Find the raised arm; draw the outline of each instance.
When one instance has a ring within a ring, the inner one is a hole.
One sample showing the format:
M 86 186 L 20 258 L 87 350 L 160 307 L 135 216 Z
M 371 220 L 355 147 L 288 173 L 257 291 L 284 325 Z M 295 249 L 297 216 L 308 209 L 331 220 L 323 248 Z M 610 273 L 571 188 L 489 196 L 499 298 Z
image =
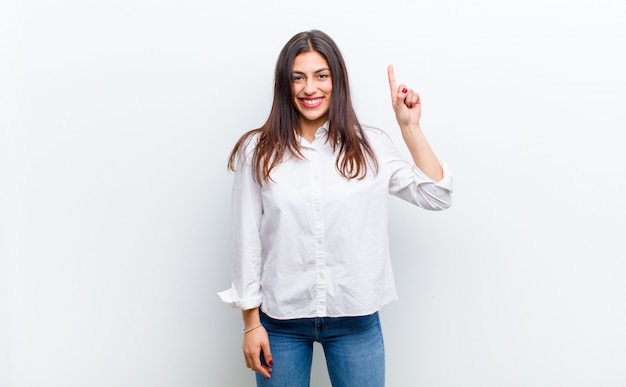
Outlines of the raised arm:
M 408 89 L 404 84 L 397 85 L 393 65 L 388 65 L 388 76 L 391 95 L 391 100 L 398 124 L 401 130 L 403 139 L 407 146 L 414 162 L 416 166 L 430 178 L 435 181 L 440 181 L 443 177 L 443 171 L 440 162 L 429 144 L 420 126 L 421 108 L 421 103 L 419 94 L 412 89 Z

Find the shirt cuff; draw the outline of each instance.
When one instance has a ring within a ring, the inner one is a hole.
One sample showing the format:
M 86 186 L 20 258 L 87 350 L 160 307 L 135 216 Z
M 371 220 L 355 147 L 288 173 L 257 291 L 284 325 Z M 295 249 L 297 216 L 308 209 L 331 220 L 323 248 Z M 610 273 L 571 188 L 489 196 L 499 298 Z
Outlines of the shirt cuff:
M 451 169 L 445 161 L 439 160 L 441 166 L 443 171 L 443 175 L 442 179 L 436 182 L 428 177 L 428 176 L 415 165 L 413 165 L 413 173 L 418 177 L 415 181 L 422 182 L 434 182 L 436 186 L 447 190 L 451 192 L 453 191 L 453 181 Z
M 240 297 L 233 283 L 229 289 L 217 293 L 222 301 L 231 305 L 231 307 L 246 310 L 258 307 L 262 304 L 261 303 L 262 299 L 260 295 L 251 297 Z

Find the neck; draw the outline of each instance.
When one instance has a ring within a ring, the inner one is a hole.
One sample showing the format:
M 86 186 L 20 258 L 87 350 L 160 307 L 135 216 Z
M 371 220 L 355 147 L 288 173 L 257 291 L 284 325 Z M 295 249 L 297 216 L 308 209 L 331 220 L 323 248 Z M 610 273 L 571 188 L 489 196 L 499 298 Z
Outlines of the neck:
M 302 120 L 300 123 L 300 127 L 298 131 L 298 134 L 305 139 L 310 142 L 314 141 L 315 134 L 319 128 L 323 126 L 325 122 L 325 119 L 321 120 L 303 122 Z
M 309 142 L 311 142 L 314 140 L 317 129 L 307 128 L 301 128 L 299 131 L 299 135 L 303 138 Z

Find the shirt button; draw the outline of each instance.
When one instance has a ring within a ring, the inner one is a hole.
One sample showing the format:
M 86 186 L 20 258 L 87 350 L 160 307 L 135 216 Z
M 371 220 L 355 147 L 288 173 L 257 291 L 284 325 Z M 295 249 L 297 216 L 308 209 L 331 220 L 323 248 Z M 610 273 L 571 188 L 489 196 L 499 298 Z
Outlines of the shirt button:
M 320 273 L 319 276 L 320 278 L 324 278 L 324 273 Z
M 315 209 L 316 212 L 320 212 L 320 207 L 318 206 L 316 206 Z
M 318 239 L 317 242 L 318 245 L 321 245 L 322 243 L 322 239 Z

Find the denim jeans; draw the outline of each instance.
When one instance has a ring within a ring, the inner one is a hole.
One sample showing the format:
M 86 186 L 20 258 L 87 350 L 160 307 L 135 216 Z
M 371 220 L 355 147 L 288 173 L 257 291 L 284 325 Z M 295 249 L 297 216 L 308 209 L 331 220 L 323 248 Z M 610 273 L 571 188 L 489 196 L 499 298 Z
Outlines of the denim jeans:
M 261 322 L 268 332 L 273 361 L 271 379 L 267 379 L 256 373 L 257 387 L 309 387 L 314 342 L 319 342 L 323 347 L 330 379 L 333 387 L 384 387 L 385 367 L 384 345 L 378 312 L 367 316 L 331 318 L 313 318 L 282 320 L 273 319 L 261 312 Z

